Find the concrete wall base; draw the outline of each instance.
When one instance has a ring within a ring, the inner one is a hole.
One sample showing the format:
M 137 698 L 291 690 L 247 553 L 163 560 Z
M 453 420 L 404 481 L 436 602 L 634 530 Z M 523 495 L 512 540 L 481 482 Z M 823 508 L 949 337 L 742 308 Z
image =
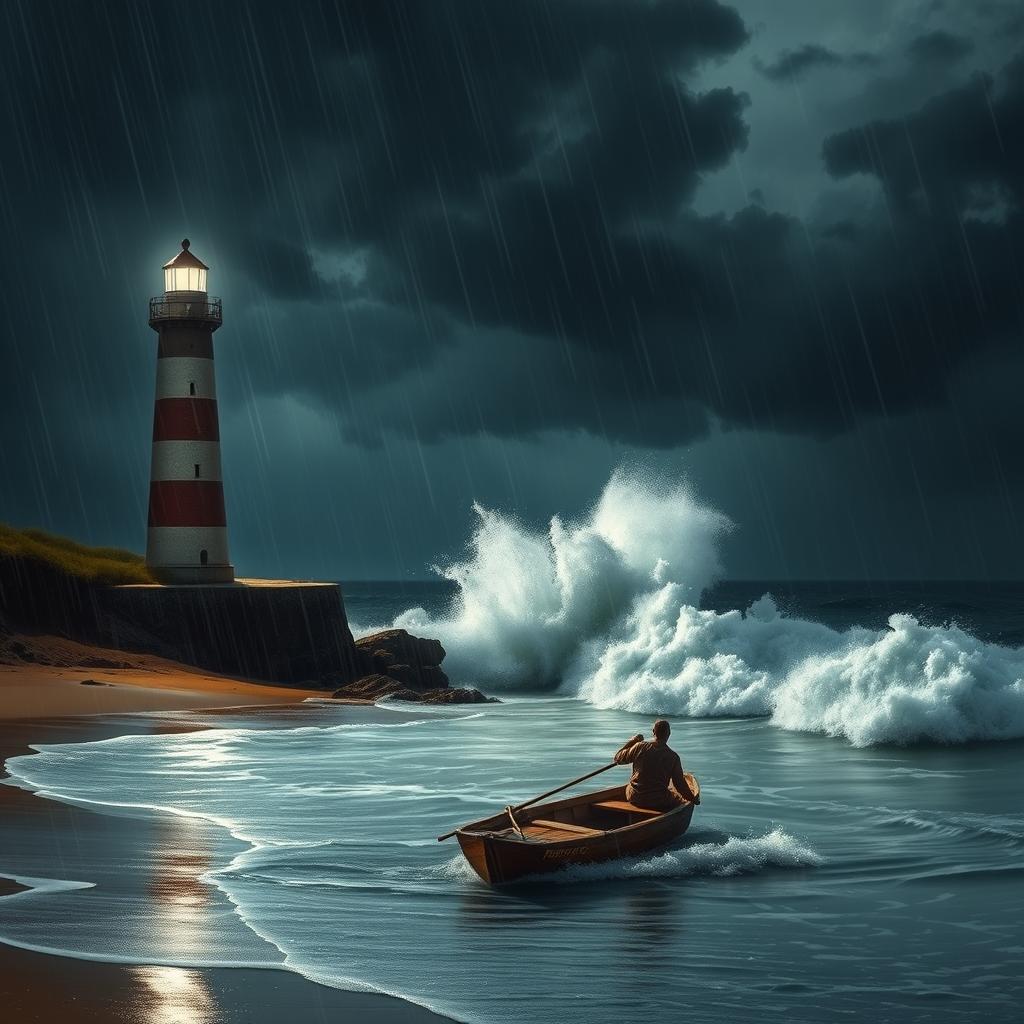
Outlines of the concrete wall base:
M 159 641 L 169 657 L 224 674 L 291 683 L 316 681 L 323 676 L 357 678 L 359 674 L 356 650 L 347 621 L 340 588 L 337 584 L 272 581 L 239 582 L 216 585 L 195 584 L 171 586 L 147 585 L 108 587 L 97 595 L 105 620 L 104 626 L 115 646 L 137 650 L 139 630 Z

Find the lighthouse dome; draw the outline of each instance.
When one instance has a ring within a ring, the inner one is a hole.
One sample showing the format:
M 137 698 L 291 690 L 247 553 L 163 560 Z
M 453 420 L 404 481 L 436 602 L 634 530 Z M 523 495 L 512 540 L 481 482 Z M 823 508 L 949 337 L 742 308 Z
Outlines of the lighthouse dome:
M 191 252 L 189 239 L 182 239 L 180 252 L 172 259 L 163 265 L 165 284 L 165 292 L 207 292 L 207 272 L 209 268 Z

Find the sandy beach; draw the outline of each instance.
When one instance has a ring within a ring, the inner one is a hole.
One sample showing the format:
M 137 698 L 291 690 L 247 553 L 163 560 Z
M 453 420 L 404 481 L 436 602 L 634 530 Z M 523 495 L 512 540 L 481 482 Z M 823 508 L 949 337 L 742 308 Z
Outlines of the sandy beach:
M 443 1020 L 418 1006 L 389 996 L 341 991 L 316 984 L 287 969 L 208 969 L 104 963 L 38 953 L 0 944 L 0 1001 L 6 1019 L 32 1021 L 106 1021 L 217 1024 L 223 1022 L 363 1020 L 399 1024 Z M 190 728 L 179 721 L 125 717 L 128 712 L 250 707 L 292 704 L 323 691 L 273 686 L 199 672 L 163 659 L 109 652 L 110 658 L 92 649 L 53 639 L 45 645 L 50 664 L 0 665 L 0 766 L 10 757 L 30 753 L 29 744 L 89 741 L 130 732 Z M 71 872 L 82 843 L 97 843 L 113 859 L 143 853 L 153 858 L 152 899 L 173 908 L 187 903 L 191 913 L 216 913 L 223 898 L 198 879 L 204 868 L 202 860 L 174 854 L 179 839 L 164 831 L 154 849 L 138 850 L 145 839 L 130 818 L 113 818 L 42 798 L 10 785 L 0 785 L 0 813 L 3 819 L 3 849 L 58 851 Z M 25 887 L 8 878 L 0 878 L 0 898 L 24 898 Z

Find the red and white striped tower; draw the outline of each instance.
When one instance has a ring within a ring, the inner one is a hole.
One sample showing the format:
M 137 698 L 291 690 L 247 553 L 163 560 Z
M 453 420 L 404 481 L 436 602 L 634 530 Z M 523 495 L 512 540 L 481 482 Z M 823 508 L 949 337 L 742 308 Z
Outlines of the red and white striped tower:
M 149 324 L 158 334 L 157 366 L 146 563 L 155 578 L 164 584 L 231 583 L 235 572 L 229 560 L 213 358 L 213 334 L 222 324 L 221 300 L 207 295 L 207 266 L 189 251 L 189 239 L 184 239 L 181 252 L 164 266 L 165 293 L 150 300 Z

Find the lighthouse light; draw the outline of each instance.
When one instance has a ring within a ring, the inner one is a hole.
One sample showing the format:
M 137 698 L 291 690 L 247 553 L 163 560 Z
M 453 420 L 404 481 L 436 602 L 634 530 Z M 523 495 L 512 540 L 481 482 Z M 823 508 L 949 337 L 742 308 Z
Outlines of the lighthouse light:
M 190 251 L 190 241 L 186 238 L 181 241 L 181 251 L 171 260 L 164 264 L 165 293 L 196 292 L 206 293 L 207 289 L 207 266 Z
M 205 292 L 207 288 L 207 269 L 193 266 L 172 266 L 164 268 L 165 280 L 165 291 L 194 291 Z

